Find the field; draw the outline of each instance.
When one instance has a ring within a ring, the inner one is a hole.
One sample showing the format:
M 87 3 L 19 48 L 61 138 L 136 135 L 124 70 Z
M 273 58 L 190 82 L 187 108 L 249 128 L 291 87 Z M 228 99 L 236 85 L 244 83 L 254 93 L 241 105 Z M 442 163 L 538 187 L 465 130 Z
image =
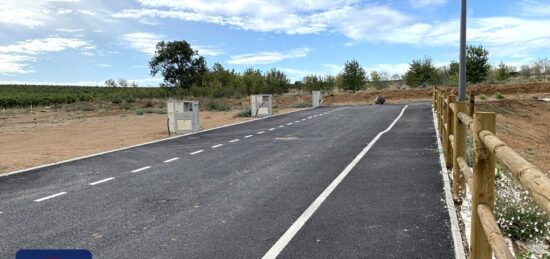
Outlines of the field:
M 162 97 L 154 97 L 155 89 L 140 88 L 120 91 L 137 91 L 135 96 L 112 100 L 111 93 L 117 93 L 118 89 L 106 89 L 107 93 L 89 91 L 89 87 L 83 93 L 92 95 L 94 101 L 78 101 L 45 106 L 18 108 L 7 108 L 0 112 L 0 173 L 58 161 L 167 137 L 164 101 Z M 515 149 L 546 172 L 550 171 L 550 149 L 548 144 L 550 123 L 550 104 L 534 100 L 533 96 L 550 96 L 550 84 L 526 84 L 521 85 L 494 85 L 478 86 L 470 88 L 478 95 L 477 110 L 494 111 L 498 113 L 498 134 Z M 376 95 L 384 95 L 389 103 L 399 103 L 432 99 L 431 89 L 396 89 L 377 91 L 360 91 L 355 93 L 335 92 L 326 96 L 324 105 L 363 104 L 371 104 Z M 201 100 L 201 127 L 205 129 L 250 119 L 234 116 L 249 104 L 249 98 L 226 99 L 193 98 Z M 310 95 L 288 95 L 275 96 L 274 103 L 277 112 L 286 112 L 310 106 Z M 497 101 L 495 95 L 498 91 L 506 99 Z M 483 94 L 489 99 L 481 102 L 479 98 Z M 138 91 L 144 91 L 145 95 L 140 96 Z M 150 89 L 153 98 L 147 94 Z

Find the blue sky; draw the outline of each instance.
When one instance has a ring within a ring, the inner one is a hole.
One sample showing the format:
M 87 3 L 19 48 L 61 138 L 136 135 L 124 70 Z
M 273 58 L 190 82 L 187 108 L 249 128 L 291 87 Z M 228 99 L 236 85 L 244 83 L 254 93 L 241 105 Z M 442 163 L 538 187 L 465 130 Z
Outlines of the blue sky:
M 219 61 L 224 67 L 242 71 L 250 66 L 264 70 L 274 67 L 285 71 L 293 79 L 299 79 L 308 74 L 337 74 L 346 60 L 356 59 L 369 71 L 376 70 L 394 74 L 403 74 L 412 59 L 430 56 L 438 66 L 457 58 L 459 0 L 393 0 L 388 1 L 320 0 L 295 1 L 263 0 L 224 1 L 220 0 L 121 0 L 117 1 L 65 0 L 0 0 L 0 65 L 0 83 L 32 83 L 96 85 L 110 78 L 124 78 L 142 85 L 158 85 L 162 78 L 151 78 L 147 65 L 158 40 L 186 40 L 206 58 L 209 66 Z M 528 63 L 537 58 L 550 57 L 550 0 L 486 0 L 468 2 L 468 43 L 482 44 L 489 49 L 491 64 L 503 61 L 516 66 Z

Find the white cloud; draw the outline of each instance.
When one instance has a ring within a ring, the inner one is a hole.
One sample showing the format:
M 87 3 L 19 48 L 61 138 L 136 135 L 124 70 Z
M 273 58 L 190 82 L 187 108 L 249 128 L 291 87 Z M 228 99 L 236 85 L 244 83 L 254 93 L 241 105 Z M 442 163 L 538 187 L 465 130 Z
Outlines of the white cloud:
M 227 62 L 230 64 L 244 65 L 259 64 L 269 64 L 278 62 L 287 59 L 292 59 L 304 57 L 307 55 L 310 50 L 307 48 L 300 48 L 289 51 L 285 52 L 263 52 L 246 54 L 231 56 L 231 59 Z
M 24 26 L 32 28 L 45 25 L 47 21 L 52 20 L 52 12 L 56 12 L 59 14 L 68 14 L 68 9 L 59 9 L 54 11 L 55 4 L 60 2 L 69 3 L 75 3 L 80 1 L 74 0 L 42 0 L 38 1 L 34 0 L 0 0 L 0 24 Z
M 225 53 L 224 52 L 222 49 L 213 46 L 207 45 L 191 45 L 192 48 L 198 50 L 199 54 L 199 55 L 206 56 L 218 56 Z
M 130 47 L 146 54 L 153 55 L 155 51 L 156 44 L 160 41 L 162 41 L 164 36 L 159 34 L 150 33 L 144 32 L 138 32 L 134 33 L 130 33 L 123 35 L 122 39 L 128 43 Z
M 90 50 L 95 48 L 95 46 L 88 42 L 79 39 L 67 38 L 47 38 L 43 39 L 36 39 L 17 42 L 16 44 L 6 45 L 0 45 L 0 73 L 9 74 L 22 74 L 35 72 L 29 65 L 28 62 L 36 60 L 35 56 L 45 52 L 58 52 L 67 49 L 75 49 Z
M 55 29 L 56 31 L 70 33 L 81 32 L 85 30 L 86 29 L 80 28 L 71 29 L 67 28 L 59 28 Z
M 447 3 L 447 0 L 409 0 L 411 4 L 414 8 L 419 8 L 428 6 L 443 5 Z
M 371 71 L 384 72 L 388 73 L 390 76 L 396 74 L 401 75 L 405 73 L 406 73 L 409 68 L 409 64 L 405 63 L 402 63 L 398 64 L 378 64 L 374 66 L 370 66 L 365 68 L 366 72 L 370 74 Z
M 78 12 L 82 14 L 93 16 L 97 16 L 98 15 L 94 12 L 87 10 L 79 10 Z
M 69 14 L 73 13 L 73 10 L 69 9 L 58 9 L 57 12 L 57 14 L 63 15 L 65 14 Z
M 47 38 L 43 39 L 37 39 L 29 40 L 18 42 L 16 44 L 0 46 L 0 53 L 17 53 L 35 55 L 44 52 L 57 52 L 62 51 L 66 49 L 83 49 L 88 50 L 96 48 L 95 46 L 88 42 L 80 39 L 68 38 Z
M 96 64 L 97 67 L 102 68 L 108 68 L 113 66 L 110 64 Z
M 534 16 L 550 16 L 550 2 L 544 2 L 533 0 L 520 0 L 519 3 L 521 9 L 521 13 L 525 15 Z

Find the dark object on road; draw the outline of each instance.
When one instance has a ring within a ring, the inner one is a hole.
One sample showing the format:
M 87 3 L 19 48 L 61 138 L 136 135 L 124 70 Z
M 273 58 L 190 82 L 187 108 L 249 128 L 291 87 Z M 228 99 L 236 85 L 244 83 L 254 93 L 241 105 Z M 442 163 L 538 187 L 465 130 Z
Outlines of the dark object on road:
M 385 102 L 385 97 L 383 96 L 379 96 L 381 95 L 377 96 L 375 100 L 375 104 L 378 104 L 383 105 Z

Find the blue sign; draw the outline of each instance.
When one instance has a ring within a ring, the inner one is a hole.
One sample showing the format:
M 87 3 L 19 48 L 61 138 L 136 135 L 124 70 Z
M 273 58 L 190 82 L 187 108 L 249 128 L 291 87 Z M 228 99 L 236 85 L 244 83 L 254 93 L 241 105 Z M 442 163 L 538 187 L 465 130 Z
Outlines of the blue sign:
M 25 249 L 19 250 L 16 254 L 16 259 L 92 259 L 92 254 L 88 250 L 80 249 Z

